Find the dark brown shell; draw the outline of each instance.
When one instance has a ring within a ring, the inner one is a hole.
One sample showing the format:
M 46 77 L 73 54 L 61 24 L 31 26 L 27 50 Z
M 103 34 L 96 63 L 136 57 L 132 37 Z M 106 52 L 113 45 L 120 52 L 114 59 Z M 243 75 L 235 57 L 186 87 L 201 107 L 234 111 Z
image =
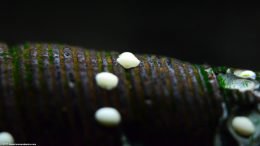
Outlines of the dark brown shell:
M 152 55 L 136 55 L 142 61 L 139 66 L 132 69 L 126 70 L 115 61 L 120 53 L 112 52 L 99 51 L 92 49 L 85 49 L 66 45 L 48 44 L 27 44 L 10 48 L 0 43 L 0 129 L 12 133 L 17 143 L 35 143 L 38 145 L 60 145 L 121 146 L 121 139 L 122 135 L 126 136 L 130 142 L 148 146 L 155 145 L 211 145 L 215 131 L 222 113 L 221 102 L 224 102 L 224 95 L 218 86 L 218 83 L 215 76 L 209 76 L 205 71 L 205 67 L 184 62 L 171 58 Z M 94 114 L 97 109 L 106 106 L 110 106 L 118 109 L 122 116 L 122 123 L 118 127 L 112 128 L 106 128 L 101 126 L 95 121 Z M 119 86 L 115 89 L 111 91 L 107 91 L 100 88 L 96 85 L 94 77 L 99 72 L 110 71 L 119 77 Z

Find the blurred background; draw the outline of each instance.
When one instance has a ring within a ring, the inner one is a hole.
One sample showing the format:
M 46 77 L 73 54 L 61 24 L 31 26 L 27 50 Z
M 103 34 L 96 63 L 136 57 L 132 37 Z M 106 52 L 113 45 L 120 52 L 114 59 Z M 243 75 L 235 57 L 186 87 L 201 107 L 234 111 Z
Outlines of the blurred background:
M 153 2 L 109 0 L 110 1 L 93 1 L 89 2 L 63 1 L 42 2 L 36 1 L 7 1 L 1 2 L 0 9 L 0 41 L 8 43 L 9 45 L 27 42 L 39 42 L 62 43 L 90 48 L 124 51 L 130 51 L 142 53 L 152 53 L 170 56 L 176 58 L 194 63 L 205 63 L 215 65 L 225 65 L 229 66 L 260 70 L 259 55 L 260 50 L 257 35 L 260 25 L 260 10 L 256 4 L 250 4 L 247 2 L 240 3 L 214 1 L 206 2 L 197 1 L 167 2 Z

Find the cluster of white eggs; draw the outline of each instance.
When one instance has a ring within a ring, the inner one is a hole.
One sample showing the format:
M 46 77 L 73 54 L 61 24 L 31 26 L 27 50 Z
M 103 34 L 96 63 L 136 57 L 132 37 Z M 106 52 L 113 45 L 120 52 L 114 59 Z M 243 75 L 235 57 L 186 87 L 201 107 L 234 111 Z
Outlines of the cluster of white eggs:
M 95 118 L 99 124 L 104 125 L 102 126 L 107 126 L 109 127 L 118 125 L 121 121 L 121 116 L 118 110 L 112 107 L 102 107 L 95 112 Z M 114 74 L 109 72 L 101 72 L 95 75 L 96 84 L 100 87 L 106 90 L 111 90 L 117 87 L 119 81 L 118 77 Z M 117 57 L 117 62 L 123 67 L 126 69 L 130 69 L 131 68 L 136 67 L 140 64 L 140 60 L 138 60 L 136 56 L 132 53 L 128 52 L 123 52 L 125 53 L 120 54 L 118 58 Z

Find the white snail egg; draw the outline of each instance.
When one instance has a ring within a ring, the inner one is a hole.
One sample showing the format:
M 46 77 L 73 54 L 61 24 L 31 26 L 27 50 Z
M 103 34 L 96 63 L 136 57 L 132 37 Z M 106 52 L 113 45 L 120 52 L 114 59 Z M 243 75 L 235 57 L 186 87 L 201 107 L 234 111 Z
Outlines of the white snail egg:
M 249 118 L 242 116 L 237 116 L 239 117 L 235 117 L 232 121 L 232 126 L 233 128 L 239 135 L 244 136 L 251 136 L 255 131 L 255 127 L 251 120 Z
M 99 109 L 98 109 L 95 114 L 95 118 L 97 121 L 99 123 L 104 126 L 112 127 L 113 126 L 117 126 L 121 121 L 121 116 L 119 112 L 115 108 L 109 107 L 104 107 Z
M 10 133 L 6 132 L 0 132 L 0 145 L 3 145 L 8 144 L 6 145 L 11 144 L 15 143 L 14 142 L 14 139 L 12 135 Z
M 234 73 L 234 75 L 241 78 L 256 79 L 256 75 L 255 72 L 254 72 L 250 70 L 235 70 Z
M 121 54 L 120 54 L 118 58 L 117 57 L 117 62 L 122 66 L 127 69 L 131 68 L 136 67 L 140 64 L 140 61 L 133 53 L 129 52 L 125 52 Z
M 115 88 L 116 86 L 117 88 L 118 82 L 118 77 L 115 75 L 111 73 L 107 72 L 100 72 L 102 73 L 98 73 L 95 77 L 96 82 L 98 86 L 102 88 L 107 90 L 111 90 Z
M 260 97 L 260 91 L 253 91 L 253 94 L 258 97 Z

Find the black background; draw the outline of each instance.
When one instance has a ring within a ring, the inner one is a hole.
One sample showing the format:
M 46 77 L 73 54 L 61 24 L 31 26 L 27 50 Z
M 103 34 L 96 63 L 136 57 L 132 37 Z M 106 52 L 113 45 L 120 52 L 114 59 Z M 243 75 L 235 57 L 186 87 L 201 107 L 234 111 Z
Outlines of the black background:
M 109 0 L 105 1 L 78 2 L 74 1 L 54 1 L 50 2 L 42 1 L 4 1 L 0 3 L 0 41 L 10 44 L 22 43 L 26 41 L 35 42 L 40 42 L 63 43 L 89 48 L 110 49 L 122 51 L 131 51 L 143 53 L 155 53 L 174 57 L 183 60 L 195 63 L 206 63 L 214 65 L 225 65 L 229 66 L 260 70 L 258 41 L 257 36 L 260 25 L 260 12 L 257 4 L 250 3 L 245 1 L 241 3 L 224 1 L 225 2 L 215 1 L 206 2 L 198 1 L 176 1 L 166 2 L 160 1 L 156 2 L 146 1 L 125 1 L 121 0 L 114 1 Z

